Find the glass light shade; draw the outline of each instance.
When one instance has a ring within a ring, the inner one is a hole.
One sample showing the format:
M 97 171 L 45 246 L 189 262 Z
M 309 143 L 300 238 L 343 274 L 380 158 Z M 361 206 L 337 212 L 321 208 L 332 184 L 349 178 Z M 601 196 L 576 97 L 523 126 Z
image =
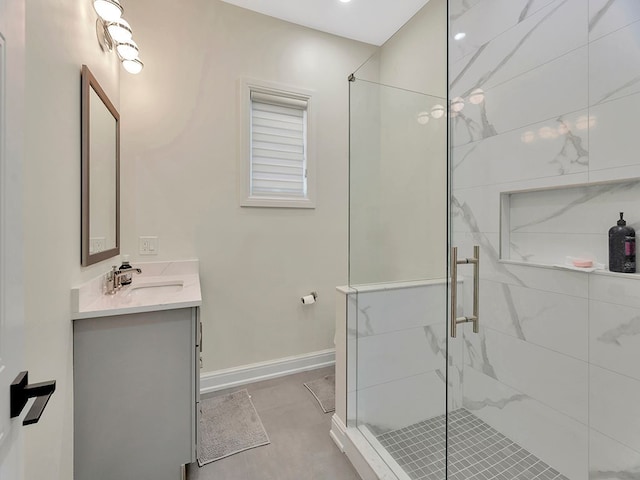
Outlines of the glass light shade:
M 118 0 L 94 0 L 93 4 L 96 12 L 105 22 L 112 22 L 118 20 L 121 16 L 123 12 L 123 9 Z
M 438 119 L 442 117 L 445 113 L 445 109 L 444 106 L 438 104 L 434 106 L 431 110 L 431 115 L 434 119 Z
M 107 23 L 107 29 L 112 39 L 117 43 L 126 43 L 132 40 L 132 31 L 130 26 L 127 21 L 121 18 L 116 21 Z
M 133 60 L 137 58 L 139 54 L 139 50 L 137 44 L 132 40 L 123 43 L 119 43 L 116 48 L 117 52 L 123 60 Z
M 126 60 L 126 59 L 122 61 L 123 68 L 128 72 L 132 74 L 137 74 L 141 72 L 144 66 L 144 64 L 137 58 L 133 60 Z

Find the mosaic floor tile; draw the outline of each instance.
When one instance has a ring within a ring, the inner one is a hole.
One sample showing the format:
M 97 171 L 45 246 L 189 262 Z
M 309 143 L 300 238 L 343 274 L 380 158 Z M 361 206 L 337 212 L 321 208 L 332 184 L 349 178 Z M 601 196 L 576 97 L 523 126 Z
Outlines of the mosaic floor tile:
M 448 476 L 449 480 L 569 480 L 535 456 L 491 427 L 466 409 L 460 409 L 449 413 L 449 455 Z M 385 447 L 388 452 L 413 480 L 445 480 L 445 429 L 446 417 L 443 415 L 377 436 L 378 441 Z

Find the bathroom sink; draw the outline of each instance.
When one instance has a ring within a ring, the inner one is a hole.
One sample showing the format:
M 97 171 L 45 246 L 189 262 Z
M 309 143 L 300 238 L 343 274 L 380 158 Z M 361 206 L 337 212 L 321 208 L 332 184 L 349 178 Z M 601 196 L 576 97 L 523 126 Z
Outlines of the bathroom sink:
M 72 289 L 71 294 L 73 320 L 112 316 L 200 306 L 202 301 L 198 271 L 196 260 L 183 262 L 152 262 L 145 264 L 141 264 L 142 273 L 133 275 L 132 283 L 121 287 L 111 294 L 107 293 L 106 275 L 101 275 L 77 288 Z
M 184 281 L 179 279 L 167 279 L 165 280 L 149 281 L 145 282 L 135 283 L 128 289 L 126 295 L 133 298 L 147 299 L 156 298 L 161 299 L 164 295 L 173 294 L 181 292 L 184 286 Z

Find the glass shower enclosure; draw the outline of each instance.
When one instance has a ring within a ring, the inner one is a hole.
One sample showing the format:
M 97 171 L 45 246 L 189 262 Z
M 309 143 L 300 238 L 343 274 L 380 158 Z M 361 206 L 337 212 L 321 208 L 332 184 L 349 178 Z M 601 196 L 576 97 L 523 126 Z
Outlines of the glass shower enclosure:
M 350 77 L 350 224 L 348 328 L 348 426 L 356 428 L 398 478 L 414 478 L 417 471 L 430 471 L 434 478 L 444 479 L 446 464 L 446 421 L 447 403 L 453 411 L 461 405 L 457 368 L 462 362 L 461 342 L 447 343 L 447 216 L 447 122 L 445 98 L 380 83 L 380 58 L 376 55 Z M 406 448 L 411 437 L 428 442 L 423 460 Z M 417 460 L 409 462 L 405 452 Z
M 581 479 L 587 477 L 563 475 L 543 459 L 559 457 L 542 430 L 553 422 L 563 420 L 554 408 L 548 408 L 525 392 L 535 389 L 545 392 L 547 380 L 556 384 L 556 392 L 570 392 L 581 378 L 566 378 L 562 384 L 546 358 L 556 353 L 518 339 L 522 329 L 519 308 L 545 294 L 537 284 L 533 297 L 514 270 L 521 267 L 501 264 L 498 249 L 491 241 L 498 236 L 477 232 L 480 221 L 466 196 L 476 192 L 456 188 L 456 168 L 463 169 L 463 159 L 447 170 L 447 123 L 453 121 L 445 98 L 386 85 L 354 74 L 350 81 L 351 148 L 350 157 L 350 227 L 348 327 L 348 426 L 358 430 L 398 479 L 442 480 L 450 479 Z M 574 461 L 575 443 L 587 440 L 574 430 L 566 448 L 571 456 L 557 460 L 555 465 Z M 546 312 L 541 306 L 541 315 L 554 315 L 554 305 Z M 489 319 L 483 309 L 491 310 Z
M 623 210 L 630 225 L 640 228 L 640 216 L 635 210 L 640 198 L 640 162 L 637 158 L 635 109 L 640 108 L 640 61 L 621 61 L 617 52 L 636 60 L 640 3 L 573 0 L 448 0 L 449 41 L 447 95 L 404 88 L 380 76 L 382 58 L 373 58 L 354 74 L 350 83 L 350 199 L 349 291 L 347 313 L 347 427 L 357 430 L 397 479 L 431 480 L 522 479 L 620 480 L 640 477 L 640 422 L 635 414 L 640 398 L 638 319 L 640 315 L 640 275 L 613 273 L 596 266 L 607 263 L 607 231 Z M 570 261 L 575 256 L 595 261 L 594 269 L 575 268 Z

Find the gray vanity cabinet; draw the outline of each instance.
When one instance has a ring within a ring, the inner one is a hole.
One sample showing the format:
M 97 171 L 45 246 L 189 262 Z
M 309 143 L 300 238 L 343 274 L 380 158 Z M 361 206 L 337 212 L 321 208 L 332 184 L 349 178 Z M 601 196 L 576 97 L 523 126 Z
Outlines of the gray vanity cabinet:
M 199 310 L 195 307 L 78 320 L 74 321 L 74 480 L 177 480 L 181 478 L 181 466 L 196 460 L 197 418 L 199 395 Z

